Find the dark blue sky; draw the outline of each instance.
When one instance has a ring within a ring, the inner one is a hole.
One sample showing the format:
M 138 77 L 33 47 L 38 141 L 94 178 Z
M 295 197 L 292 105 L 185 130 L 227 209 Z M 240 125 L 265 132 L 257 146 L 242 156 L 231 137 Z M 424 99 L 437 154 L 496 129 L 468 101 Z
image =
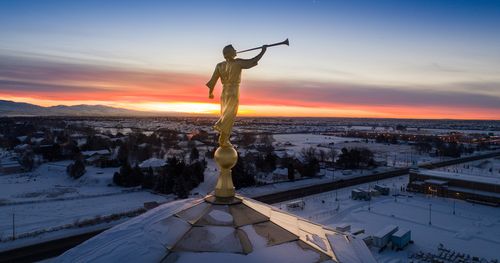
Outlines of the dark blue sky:
M 249 73 L 248 79 L 264 81 L 296 80 L 301 82 L 318 81 L 325 83 L 346 83 L 354 85 L 372 85 L 383 88 L 462 93 L 486 96 L 494 100 L 500 98 L 500 91 L 497 85 L 500 81 L 500 1 L 424 1 L 320 1 L 69 1 L 18 1 L 0 1 L 0 54 L 14 61 L 16 57 L 53 61 L 146 70 L 154 70 L 204 75 L 210 74 L 214 63 L 222 59 L 220 49 L 231 42 L 237 49 L 244 49 L 289 38 L 292 46 L 273 48 L 260 66 Z M 250 53 L 243 56 L 251 56 L 256 53 Z

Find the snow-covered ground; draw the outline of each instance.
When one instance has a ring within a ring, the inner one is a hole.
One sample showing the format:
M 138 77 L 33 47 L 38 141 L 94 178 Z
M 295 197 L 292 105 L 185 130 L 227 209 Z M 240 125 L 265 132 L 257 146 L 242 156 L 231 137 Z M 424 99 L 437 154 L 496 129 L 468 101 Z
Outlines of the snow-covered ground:
M 237 190 L 238 193 L 249 197 L 254 197 L 262 195 L 270 194 L 283 191 L 315 185 L 332 182 L 338 180 L 364 176 L 372 174 L 375 172 L 382 172 L 386 171 L 393 170 L 393 168 L 387 167 L 380 167 L 373 170 L 350 170 L 349 174 L 345 174 L 345 171 L 338 170 L 333 172 L 328 173 L 323 177 L 313 178 L 291 181 L 276 183 L 260 186 L 247 187 Z
M 142 208 L 145 202 L 155 201 L 158 202 L 164 202 L 171 199 L 165 197 L 147 192 L 131 192 L 117 195 L 80 199 L 76 199 L 17 205 L 0 206 L 0 236 L 7 238 L 11 237 L 12 233 L 12 215 L 14 215 L 16 236 L 27 233 L 43 230 L 48 230 L 52 228 L 68 225 L 90 219 L 107 216 L 114 214 L 127 212 L 137 209 Z M 0 242 L 0 251 L 5 243 L 7 246 L 9 242 Z
M 437 170 L 449 172 L 469 175 L 473 175 L 489 177 L 493 177 L 500 178 L 500 156 L 495 158 L 485 159 L 471 162 L 453 165 L 445 167 L 439 168 Z
M 120 168 L 100 168 L 87 166 L 85 175 L 77 180 L 70 178 L 65 171 L 69 161 L 45 163 L 32 172 L 0 176 L 0 240 L 8 239 L 12 234 L 12 218 L 14 214 L 16 235 L 72 224 L 79 221 L 136 210 L 148 201 L 166 202 L 171 201 L 174 197 L 157 195 L 137 188 L 128 189 L 114 186 L 112 182 L 113 174 Z M 481 248 L 487 245 L 500 246 L 500 233 L 498 220 L 488 219 L 496 211 L 496 218 L 500 218 L 500 212 L 462 202 L 456 202 L 457 214 L 448 219 L 446 212 L 452 201 L 445 199 L 427 199 L 421 196 L 403 199 L 395 203 L 392 198 L 382 197 L 374 198 L 371 211 L 367 212 L 367 202 L 349 200 L 350 190 L 340 190 L 338 194 L 339 202 L 331 200 L 333 192 L 307 198 L 306 208 L 300 215 L 322 223 L 331 225 L 346 222 L 373 232 L 394 221 L 401 226 L 412 229 L 413 238 L 417 243 L 411 247 L 421 249 L 435 248 L 440 241 L 433 240 L 428 242 L 424 240 L 425 235 L 439 232 L 446 242 L 440 242 L 461 250 L 464 242 Z M 327 150 L 332 147 L 339 152 L 341 148 L 365 147 L 371 149 L 378 160 L 386 160 L 389 167 L 380 167 L 375 170 L 332 171 L 326 172 L 324 177 L 301 180 L 240 189 L 238 193 L 251 197 L 317 184 L 390 170 L 394 167 L 406 167 L 412 164 L 440 160 L 415 153 L 412 146 L 404 144 L 394 145 L 390 144 L 366 143 L 358 139 L 312 134 L 274 134 L 275 146 L 299 154 L 302 148 L 313 146 Z M 213 191 L 218 177 L 218 169 L 213 159 L 208 159 L 204 182 L 190 192 L 195 196 L 203 196 Z M 498 175 L 500 167 L 498 159 L 488 159 L 491 164 L 484 164 L 484 161 L 476 161 L 470 170 L 475 173 L 491 170 Z M 425 208 L 430 201 L 438 214 L 432 227 L 425 225 Z M 0 251 L 23 242 L 19 241 L 0 242 Z M 393 179 L 387 181 L 388 185 L 394 183 L 396 188 L 406 183 L 407 179 Z M 457 226 L 439 225 L 448 220 L 456 220 Z M 71 233 L 76 230 L 64 229 L 56 232 Z M 486 232 L 486 239 L 477 237 L 482 232 Z M 454 169 L 466 168 L 462 165 L 457 165 Z M 480 216 L 481 220 L 477 222 L 475 214 Z M 495 231 L 489 231 L 488 227 L 492 227 Z M 30 238 L 26 238 L 26 243 L 30 242 Z M 326 202 L 321 204 L 320 199 Z M 340 210 L 336 211 L 338 205 Z
M 113 185 L 112 179 L 113 175 L 120 168 L 99 168 L 91 166 L 86 166 L 86 173 L 80 178 L 75 180 L 66 174 L 66 167 L 72 162 L 68 161 L 61 161 L 59 162 L 53 162 L 45 163 L 38 167 L 33 172 L 0 176 L 0 204 L 7 204 L 21 202 L 70 198 L 118 193 L 122 193 L 124 188 Z
M 396 252 L 389 249 L 379 253 L 374 248 L 372 251 L 379 262 L 398 262 L 393 260 L 400 258 L 405 263 L 408 259 L 408 255 L 419 251 L 430 252 L 435 252 L 440 243 L 459 252 L 491 259 L 500 259 L 500 208 L 474 204 L 463 201 L 438 197 L 433 197 L 401 191 L 401 187 L 406 185 L 408 181 L 408 175 L 380 181 L 380 183 L 391 187 L 391 195 L 395 192 L 402 194 L 395 199 L 393 196 L 376 196 L 370 202 L 350 199 L 351 190 L 359 187 L 368 188 L 370 184 L 361 185 L 315 195 L 300 199 L 305 201 L 305 210 L 294 210 L 290 212 L 325 225 L 334 226 L 345 223 L 350 224 L 352 228 L 364 229 L 369 236 L 389 225 L 394 225 L 411 230 L 412 238 L 415 242 L 402 251 Z M 286 209 L 286 204 L 290 202 L 274 204 L 282 209 Z M 429 205 L 431 205 L 431 223 L 429 226 Z M 452 213 L 455 206 L 455 214 Z
M 45 163 L 32 172 L 0 176 L 0 239 L 4 241 L 12 237 L 13 218 L 14 220 L 16 236 L 28 233 L 47 230 L 69 225 L 86 220 L 118 214 L 136 210 L 144 207 L 144 203 L 153 201 L 160 202 L 172 201 L 173 196 L 158 195 L 136 188 L 124 188 L 111 185 L 113 173 L 119 168 L 98 168 L 90 166 L 86 167 L 87 172 L 80 178 L 76 180 L 69 177 L 66 173 L 66 166 L 70 163 L 67 161 L 59 162 Z M 0 251 L 13 246 L 12 241 L 0 242 Z M 65 232 L 69 229 L 64 229 L 57 232 Z M 29 242 L 29 238 L 22 238 Z
M 328 149 L 327 147 L 331 142 L 334 145 L 342 142 L 343 143 L 360 140 L 361 139 L 333 136 L 329 136 L 314 134 L 274 134 L 273 137 L 275 141 L 275 145 L 281 145 L 287 142 L 291 144 L 290 146 L 285 148 L 295 151 L 299 154 L 302 148 L 311 147 L 311 146 L 315 147 L 321 144 L 324 148 Z
M 214 191 L 217 181 L 219 174 L 217 166 L 214 160 L 212 159 L 206 159 L 207 163 L 207 166 L 204 172 L 204 182 L 200 183 L 197 187 L 192 190 L 191 191 L 192 195 L 196 197 L 202 197 Z
M 274 145 L 276 149 L 285 149 L 289 152 L 299 155 L 301 151 L 301 149 L 313 146 L 326 151 L 333 148 L 339 155 L 342 148 L 360 148 L 362 147 L 370 149 L 374 154 L 375 160 L 384 162 L 391 167 L 408 167 L 414 164 L 420 164 L 428 162 L 449 159 L 445 157 L 431 157 L 426 153 L 420 154 L 414 150 L 413 145 L 403 144 L 391 144 L 377 143 L 372 140 L 365 142 L 363 139 L 333 136 L 313 134 L 276 134 L 272 136 L 275 140 Z

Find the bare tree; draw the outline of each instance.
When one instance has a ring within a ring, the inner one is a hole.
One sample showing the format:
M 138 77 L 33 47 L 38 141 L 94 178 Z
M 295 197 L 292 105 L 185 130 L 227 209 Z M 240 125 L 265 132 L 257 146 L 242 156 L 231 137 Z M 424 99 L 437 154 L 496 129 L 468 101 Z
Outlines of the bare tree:
M 327 158 L 327 154 L 325 150 L 321 149 L 319 151 L 319 158 L 320 162 L 324 162 L 323 163 L 325 162 Z
M 317 149 L 313 147 L 309 147 L 307 148 L 302 148 L 301 151 L 301 156 L 304 160 L 305 161 L 310 161 L 314 159 L 319 159 L 317 158 L 318 153 Z
M 331 161 L 331 166 L 334 167 L 336 156 L 337 158 L 337 152 L 333 147 L 329 149 L 328 156 Z

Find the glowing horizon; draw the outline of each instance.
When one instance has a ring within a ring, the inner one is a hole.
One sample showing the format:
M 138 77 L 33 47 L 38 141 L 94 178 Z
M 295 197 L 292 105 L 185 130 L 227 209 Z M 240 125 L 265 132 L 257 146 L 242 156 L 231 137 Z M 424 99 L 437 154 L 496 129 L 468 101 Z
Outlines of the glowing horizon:
M 466 114 L 457 115 L 452 113 L 442 114 L 444 113 L 433 114 L 433 112 L 442 112 L 443 108 L 433 107 L 425 109 L 419 114 L 415 114 L 413 109 L 396 108 L 388 109 L 384 109 L 387 111 L 377 111 L 377 109 L 371 109 L 359 107 L 339 109 L 319 108 L 292 106 L 258 105 L 248 105 L 242 104 L 239 109 L 238 115 L 244 117 L 339 117 L 362 118 L 397 118 L 420 119 L 453 119 L 476 120 L 499 120 L 498 116 L 494 113 L 490 114 L 485 114 L 482 112 L 473 112 Z M 188 116 L 193 114 L 211 116 L 218 116 L 220 109 L 218 103 L 194 103 L 188 102 L 158 103 L 124 103 L 101 101 L 72 101 L 69 103 L 66 101 L 58 101 L 11 97 L 5 97 L 6 100 L 10 100 L 16 102 L 23 102 L 45 107 L 64 105 L 68 106 L 83 105 L 102 105 L 112 107 L 152 113 L 186 113 Z
M 194 0 L 178 3 L 151 0 L 143 3 L 102 2 L 90 0 L 82 2 L 53 1 L 49 2 L 24 0 L 19 2 L 0 2 L 0 99 L 31 103 L 42 106 L 96 104 L 142 111 L 213 115 L 218 114 L 218 95 L 222 86 L 216 86 L 216 100 L 209 100 L 205 85 L 216 63 L 222 61 L 221 48 L 231 42 L 238 50 L 290 38 L 290 47 L 271 48 L 256 68 L 243 72 L 239 116 L 323 117 L 363 117 L 441 119 L 500 119 L 500 34 L 494 25 L 500 23 L 500 4 L 486 1 L 457 2 L 453 1 L 368 1 L 356 0 L 347 2 L 293 1 L 253 4 L 225 2 L 210 3 Z M 259 13 L 260 20 L 247 19 L 247 13 Z M 234 13 L 230 11 L 243 5 L 245 12 Z M 251 57 L 255 53 L 245 53 L 242 57 Z

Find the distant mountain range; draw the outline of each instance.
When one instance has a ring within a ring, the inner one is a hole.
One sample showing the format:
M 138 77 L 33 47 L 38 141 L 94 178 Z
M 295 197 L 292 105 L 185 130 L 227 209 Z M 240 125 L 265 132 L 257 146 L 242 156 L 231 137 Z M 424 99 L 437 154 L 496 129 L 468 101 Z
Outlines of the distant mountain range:
M 173 112 L 157 112 L 137 111 L 131 110 L 100 105 L 80 105 L 68 106 L 62 105 L 46 107 L 36 105 L 27 103 L 17 102 L 5 100 L 0 100 L 0 116 L 173 116 L 186 115 Z

